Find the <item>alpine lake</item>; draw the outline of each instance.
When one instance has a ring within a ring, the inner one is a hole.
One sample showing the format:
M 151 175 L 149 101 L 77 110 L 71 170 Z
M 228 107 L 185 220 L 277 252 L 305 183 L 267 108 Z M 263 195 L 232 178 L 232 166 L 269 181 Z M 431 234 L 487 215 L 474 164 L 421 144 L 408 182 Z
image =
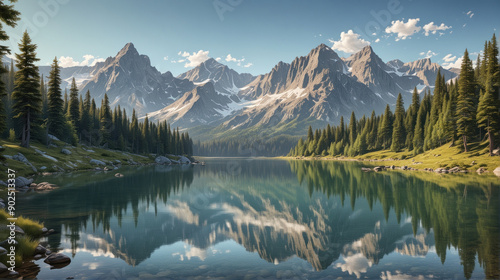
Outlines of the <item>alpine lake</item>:
M 57 232 L 41 239 L 41 245 L 71 257 L 71 263 L 57 270 L 41 260 L 33 261 L 30 275 L 39 279 L 157 279 L 477 279 L 500 279 L 500 179 L 492 175 L 460 174 L 438 174 L 414 171 L 363 172 L 359 162 L 281 160 L 256 158 L 205 158 L 206 165 L 121 167 L 118 171 L 125 176 L 117 179 L 112 172 L 77 172 L 34 178 L 38 182 L 47 181 L 61 187 L 46 193 L 18 193 L 16 213 L 40 221 Z

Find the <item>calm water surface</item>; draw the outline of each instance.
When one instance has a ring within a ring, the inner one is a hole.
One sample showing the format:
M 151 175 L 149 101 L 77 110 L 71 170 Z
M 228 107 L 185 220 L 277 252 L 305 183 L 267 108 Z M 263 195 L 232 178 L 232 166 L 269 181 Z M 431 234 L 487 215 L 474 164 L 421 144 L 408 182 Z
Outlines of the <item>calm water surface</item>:
M 59 184 L 61 188 L 47 193 L 18 195 L 18 213 L 40 220 L 58 232 L 42 240 L 43 245 L 72 257 L 71 264 L 61 269 L 52 269 L 41 260 L 35 262 L 39 267 L 38 279 L 132 279 L 139 278 L 162 279 L 216 278 L 237 279 L 335 279 L 339 278 L 398 279 L 428 278 L 469 279 L 500 278 L 500 186 L 498 178 L 473 175 L 442 176 L 417 172 L 400 172 L 362 173 L 358 163 L 291 161 L 256 159 L 206 159 L 207 166 L 158 166 L 122 168 L 123 178 L 115 178 L 113 173 L 86 173 L 68 174 L 36 179 Z

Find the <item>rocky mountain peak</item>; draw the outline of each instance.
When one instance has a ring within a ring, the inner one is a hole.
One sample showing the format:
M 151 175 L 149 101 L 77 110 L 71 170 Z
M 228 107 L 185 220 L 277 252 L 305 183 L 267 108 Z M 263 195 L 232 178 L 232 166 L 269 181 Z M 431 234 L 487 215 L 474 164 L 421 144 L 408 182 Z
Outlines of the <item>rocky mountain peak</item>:
M 120 50 L 116 56 L 117 59 L 127 56 L 138 56 L 139 54 L 132 42 L 128 43 Z

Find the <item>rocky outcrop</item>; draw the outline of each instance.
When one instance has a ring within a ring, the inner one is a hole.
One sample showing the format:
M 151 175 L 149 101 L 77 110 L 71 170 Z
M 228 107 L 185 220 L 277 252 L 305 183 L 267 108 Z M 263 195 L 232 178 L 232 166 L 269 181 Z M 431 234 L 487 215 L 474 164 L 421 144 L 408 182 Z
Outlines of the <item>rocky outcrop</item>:
M 182 156 L 179 158 L 179 162 L 182 164 L 189 164 L 192 162 L 186 157 Z
M 158 164 L 166 165 L 171 164 L 171 160 L 168 158 L 164 156 L 159 156 L 155 158 L 155 162 Z
M 98 165 L 105 166 L 106 164 L 106 163 L 100 160 L 92 159 L 90 160 L 90 164 L 94 165 Z
M 71 259 L 67 256 L 63 254 L 59 253 L 54 253 L 50 255 L 43 261 L 46 263 L 51 265 L 55 265 L 64 263 L 68 263 L 71 262 Z

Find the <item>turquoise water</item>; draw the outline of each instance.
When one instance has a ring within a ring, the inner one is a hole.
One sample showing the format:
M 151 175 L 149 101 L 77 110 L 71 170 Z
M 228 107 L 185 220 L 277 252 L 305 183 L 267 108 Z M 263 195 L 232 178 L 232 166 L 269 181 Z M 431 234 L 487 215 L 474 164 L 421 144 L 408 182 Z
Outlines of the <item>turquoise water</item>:
M 332 279 L 343 278 L 378 279 L 425 278 L 472 279 L 499 278 L 500 241 L 499 180 L 495 177 L 437 175 L 417 172 L 401 172 L 363 173 L 358 163 L 292 161 L 261 159 L 206 159 L 206 166 L 149 166 L 120 169 L 124 178 L 116 178 L 113 173 L 98 173 L 86 172 L 38 178 L 59 185 L 59 189 L 43 194 L 18 194 L 18 213 L 43 221 L 47 227 L 55 229 L 58 233 L 42 239 L 42 244 L 54 251 L 63 252 L 72 258 L 72 263 L 62 269 L 52 269 L 41 260 L 34 262 L 40 269 L 37 279 L 64 279 L 69 276 L 78 279 L 191 279 L 195 278 L 248 279 Z

